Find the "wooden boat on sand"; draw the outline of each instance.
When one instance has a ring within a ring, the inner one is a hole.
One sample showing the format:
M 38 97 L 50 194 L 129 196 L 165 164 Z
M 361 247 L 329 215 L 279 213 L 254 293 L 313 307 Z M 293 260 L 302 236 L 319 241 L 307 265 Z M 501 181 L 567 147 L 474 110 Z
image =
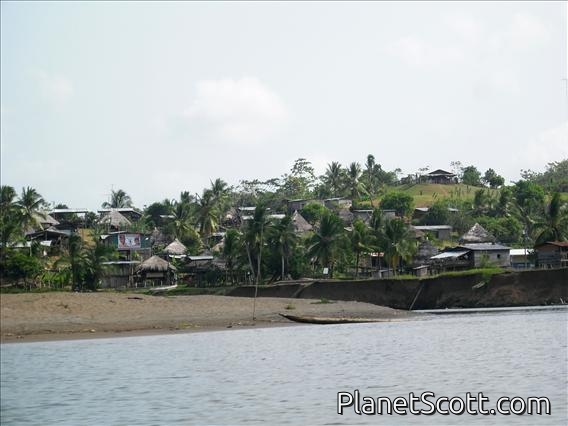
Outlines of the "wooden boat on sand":
M 320 324 L 338 324 L 361 323 L 388 322 L 397 321 L 397 319 L 393 320 L 389 319 L 363 318 L 347 317 L 321 317 L 293 315 L 289 314 L 280 313 L 281 316 L 287 319 L 292 321 L 301 323 Z

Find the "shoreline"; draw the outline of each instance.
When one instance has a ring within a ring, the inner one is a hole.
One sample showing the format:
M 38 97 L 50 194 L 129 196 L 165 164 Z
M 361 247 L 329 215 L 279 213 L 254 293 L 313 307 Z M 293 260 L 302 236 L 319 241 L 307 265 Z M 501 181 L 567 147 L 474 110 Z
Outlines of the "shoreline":
M 361 302 L 332 301 L 326 303 L 316 299 L 256 298 L 256 321 L 252 320 L 253 301 L 249 298 L 207 295 L 193 296 L 150 296 L 131 293 L 98 292 L 94 293 L 55 293 L 42 293 L 3 294 L 0 299 L 0 343 L 7 343 L 86 339 L 203 332 L 301 325 L 281 317 L 280 313 L 292 313 L 296 315 L 385 319 L 405 319 L 424 315 Z

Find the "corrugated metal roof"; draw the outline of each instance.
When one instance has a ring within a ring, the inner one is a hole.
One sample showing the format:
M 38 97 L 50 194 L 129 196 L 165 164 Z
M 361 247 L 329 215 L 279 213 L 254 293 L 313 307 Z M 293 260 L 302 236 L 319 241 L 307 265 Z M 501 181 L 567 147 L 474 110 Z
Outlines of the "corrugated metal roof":
M 469 250 L 465 251 L 451 251 L 445 252 L 431 257 L 429 258 L 435 260 L 442 259 L 453 258 L 457 258 L 469 252 Z
M 510 255 L 513 256 L 520 256 L 529 255 L 533 253 L 533 249 L 526 249 L 520 248 L 522 249 L 510 249 Z
M 471 250 L 481 250 L 485 251 L 494 250 L 510 250 L 510 247 L 504 246 L 499 244 L 489 243 L 473 243 L 469 244 L 463 244 L 458 247 L 461 248 L 465 248 Z
M 429 230 L 452 230 L 452 226 L 448 225 L 431 225 L 429 226 L 414 226 L 415 229 L 424 230 L 428 231 Z
M 61 214 L 70 213 L 68 214 L 77 213 L 87 213 L 90 211 L 86 209 L 54 209 L 48 212 L 50 215 L 53 214 Z
M 191 261 L 200 261 L 209 260 L 213 260 L 213 256 L 187 256 L 187 258 Z

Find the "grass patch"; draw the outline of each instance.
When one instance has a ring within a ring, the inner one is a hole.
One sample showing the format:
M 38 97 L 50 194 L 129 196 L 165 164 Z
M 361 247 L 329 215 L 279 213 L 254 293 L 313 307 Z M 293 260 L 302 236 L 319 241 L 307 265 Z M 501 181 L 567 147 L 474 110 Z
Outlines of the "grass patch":
M 295 310 L 296 308 L 293 304 L 289 304 L 284 308 L 287 310 Z
M 501 274 L 505 272 L 502 268 L 480 268 L 478 269 L 473 269 L 461 271 L 451 271 L 442 273 L 434 277 L 457 277 L 464 276 L 481 275 L 484 281 L 490 279 L 494 275 Z
M 196 287 L 178 286 L 178 287 L 158 293 L 158 295 L 174 296 L 183 295 L 225 295 L 235 288 L 233 287 Z M 151 295 L 155 295 L 150 289 L 146 289 L 144 294 Z
M 322 298 L 318 301 L 310 303 L 313 304 L 331 304 L 335 303 L 334 301 L 330 301 L 330 300 L 326 298 Z

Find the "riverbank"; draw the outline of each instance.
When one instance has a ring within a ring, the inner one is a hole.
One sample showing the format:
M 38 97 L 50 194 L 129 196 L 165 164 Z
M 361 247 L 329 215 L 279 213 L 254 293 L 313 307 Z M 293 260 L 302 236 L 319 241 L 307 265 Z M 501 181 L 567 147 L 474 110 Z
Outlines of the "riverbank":
M 488 275 L 478 272 L 449 274 L 433 277 L 404 279 L 330 280 L 319 280 L 288 282 L 283 282 L 278 285 L 267 286 L 258 288 L 258 296 L 265 297 L 306 298 L 311 299 L 326 298 L 332 300 L 346 300 L 363 302 L 405 310 L 445 309 L 450 308 L 482 308 L 505 307 L 562 305 L 568 303 L 568 268 L 549 270 L 507 271 L 497 274 Z M 234 289 L 229 296 L 252 297 L 255 291 L 254 286 L 242 286 Z
M 197 296 L 152 296 L 112 292 L 78 293 L 46 293 L 3 294 L 0 298 L 0 338 L 1 342 L 103 337 L 122 335 L 201 331 L 206 331 L 233 328 L 262 327 L 293 324 L 279 313 L 292 313 L 296 315 L 331 317 L 347 317 L 381 319 L 409 318 L 416 314 L 366 303 L 337 301 L 330 303 L 320 299 L 260 298 L 256 300 L 256 320 L 252 321 L 253 300 L 249 298 L 205 295 Z

